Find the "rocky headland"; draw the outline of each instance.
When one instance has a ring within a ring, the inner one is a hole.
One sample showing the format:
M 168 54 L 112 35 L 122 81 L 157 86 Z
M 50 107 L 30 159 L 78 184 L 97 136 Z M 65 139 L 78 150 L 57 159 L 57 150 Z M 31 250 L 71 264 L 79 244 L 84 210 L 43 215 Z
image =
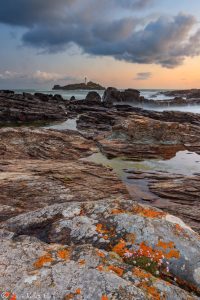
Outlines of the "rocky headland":
M 168 159 L 175 156 L 178 151 L 187 150 L 200 154 L 200 115 L 196 114 L 176 112 L 154 112 L 127 105 L 126 102 L 141 101 L 139 91 L 129 90 L 122 92 L 115 90 L 113 94 L 109 88 L 102 99 L 97 93 L 92 92 L 83 100 L 65 100 L 58 96 L 38 94 L 33 95 L 27 94 L 17 95 L 10 91 L 1 91 L 0 96 L 0 120 L 3 125 L 15 122 L 23 124 L 34 121 L 62 121 L 71 118 L 77 118 L 77 131 L 67 130 L 62 131 L 26 126 L 17 128 L 13 126 L 0 129 L 0 237 L 1 241 L 0 256 L 0 286 L 3 291 L 12 293 L 14 299 L 49 299 L 62 300 L 71 299 L 104 300 L 123 299 L 179 300 L 200 299 L 200 201 L 200 174 L 187 175 L 164 172 L 159 170 L 147 171 L 128 169 L 123 171 L 133 184 L 128 187 L 110 167 L 89 161 L 90 156 L 100 152 L 108 158 L 120 158 L 138 161 L 145 159 Z
M 86 83 L 79 83 L 71 84 L 63 86 L 58 85 L 54 85 L 53 90 L 105 90 L 105 87 L 104 87 L 97 83 L 95 83 L 91 81 L 90 81 Z

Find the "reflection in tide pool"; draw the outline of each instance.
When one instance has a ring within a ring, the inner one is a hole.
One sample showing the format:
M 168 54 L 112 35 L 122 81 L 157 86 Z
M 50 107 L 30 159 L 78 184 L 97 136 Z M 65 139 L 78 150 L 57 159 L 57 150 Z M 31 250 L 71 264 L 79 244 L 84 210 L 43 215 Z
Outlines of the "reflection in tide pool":
M 145 160 L 141 162 L 129 161 L 118 158 L 111 159 L 111 160 L 107 159 L 104 155 L 100 153 L 95 153 L 86 160 L 102 164 L 110 167 L 121 177 L 123 181 L 127 181 L 127 174 L 122 170 L 127 169 L 131 169 L 149 171 L 151 170 L 164 171 L 171 173 L 174 173 L 186 175 L 191 175 L 194 173 L 200 173 L 200 155 L 192 152 L 185 151 L 181 151 L 176 154 L 176 156 L 169 160 Z
M 44 128 L 50 129 L 61 130 L 77 130 L 77 122 L 76 124 L 77 119 L 69 119 L 61 123 L 59 121 L 59 123 L 57 122 L 51 123 L 51 125 L 44 126 Z

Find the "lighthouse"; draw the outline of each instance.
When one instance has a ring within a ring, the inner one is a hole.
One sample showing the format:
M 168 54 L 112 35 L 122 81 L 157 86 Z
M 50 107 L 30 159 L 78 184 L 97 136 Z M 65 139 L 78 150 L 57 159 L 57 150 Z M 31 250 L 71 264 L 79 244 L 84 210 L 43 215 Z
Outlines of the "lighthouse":
M 87 77 L 85 77 L 85 85 L 87 85 Z

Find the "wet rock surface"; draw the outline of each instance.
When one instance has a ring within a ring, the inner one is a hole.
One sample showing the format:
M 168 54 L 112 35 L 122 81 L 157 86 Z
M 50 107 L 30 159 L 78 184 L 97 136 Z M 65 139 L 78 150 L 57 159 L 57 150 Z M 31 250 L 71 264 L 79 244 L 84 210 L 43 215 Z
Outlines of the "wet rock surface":
M 181 218 L 192 227 L 195 231 L 200 233 L 200 173 L 192 176 L 188 176 L 179 174 L 171 174 L 167 172 L 152 171 L 150 172 L 131 170 L 127 170 L 127 174 L 128 178 L 137 184 L 137 181 L 147 181 L 148 190 L 156 196 L 147 198 L 139 200 L 144 200 L 150 202 L 154 206 L 162 209 L 168 212 Z
M 114 126 L 112 126 L 112 130 L 105 135 L 103 139 L 100 136 L 99 143 L 101 151 L 109 157 L 126 157 L 132 159 L 141 160 L 147 158 L 161 158 L 168 159 L 174 156 L 177 151 L 187 149 L 199 153 L 200 147 L 199 141 L 200 133 L 200 127 L 186 123 L 182 124 L 178 122 L 169 122 L 157 120 L 147 117 L 140 116 L 131 112 L 129 115 L 118 118 Z
M 186 97 L 187 99 L 194 98 L 199 98 L 200 100 L 200 89 L 190 89 L 188 90 L 177 90 L 162 92 L 159 94 L 163 94 L 167 96 L 182 97 Z

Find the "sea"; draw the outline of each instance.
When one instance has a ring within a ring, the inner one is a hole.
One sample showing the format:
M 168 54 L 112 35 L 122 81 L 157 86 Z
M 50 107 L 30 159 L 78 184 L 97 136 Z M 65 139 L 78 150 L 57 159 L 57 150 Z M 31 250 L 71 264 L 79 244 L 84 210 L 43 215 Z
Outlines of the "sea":
M 90 90 L 78 90 L 68 91 L 60 90 L 54 91 L 56 90 L 40 89 L 15 89 L 17 90 L 13 90 L 17 93 L 21 93 L 25 92 L 33 94 L 37 92 L 43 93 L 46 94 L 53 94 L 51 95 L 60 94 L 66 101 L 69 100 L 73 95 L 78 100 L 86 99 L 85 98 L 86 96 L 89 91 Z M 162 94 L 159 93 L 163 92 L 168 91 L 170 90 L 162 89 L 141 89 L 140 91 L 141 95 L 148 99 L 159 100 L 163 100 L 163 101 L 171 99 L 173 97 L 168 97 Z M 150 110 L 162 111 L 164 110 L 188 112 L 196 113 L 200 113 L 200 105 L 186 105 L 188 106 L 176 107 L 159 107 L 155 108 L 155 107 L 152 108 L 148 106 L 147 109 Z M 104 91 L 97 91 L 102 98 Z M 141 106 L 141 108 L 146 108 L 145 106 Z M 131 105 L 133 104 L 129 103 L 127 104 Z

